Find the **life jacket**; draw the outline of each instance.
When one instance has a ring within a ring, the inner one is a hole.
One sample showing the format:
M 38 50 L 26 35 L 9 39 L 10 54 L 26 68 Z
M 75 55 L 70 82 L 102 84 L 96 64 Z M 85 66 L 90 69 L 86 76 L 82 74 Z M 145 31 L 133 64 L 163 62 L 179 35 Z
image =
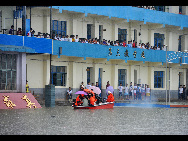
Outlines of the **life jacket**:
M 114 102 L 115 100 L 114 101 L 114 97 L 110 92 L 110 96 L 109 94 L 108 97 L 107 102 Z
M 95 100 L 94 97 L 90 97 L 90 104 L 93 105 L 94 105 Z

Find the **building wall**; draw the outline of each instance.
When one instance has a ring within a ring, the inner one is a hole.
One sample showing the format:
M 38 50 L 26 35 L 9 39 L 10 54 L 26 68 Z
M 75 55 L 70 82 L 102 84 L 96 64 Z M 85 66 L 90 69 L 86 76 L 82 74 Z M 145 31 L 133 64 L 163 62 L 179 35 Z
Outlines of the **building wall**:
M 117 89 L 118 85 L 118 69 L 127 69 L 127 79 L 126 83 L 130 84 L 130 82 L 134 83 L 149 84 L 152 90 L 153 96 L 159 98 L 163 98 L 166 88 L 166 73 L 167 75 L 167 80 L 169 80 L 169 67 L 166 72 L 165 64 L 159 63 L 152 63 L 146 62 L 146 63 L 130 61 L 126 62 L 119 60 L 112 60 L 108 61 L 105 59 L 98 59 L 86 58 L 86 61 L 82 58 L 76 57 L 70 57 L 62 56 L 59 58 L 53 54 L 52 59 L 52 65 L 57 66 L 67 66 L 67 73 L 66 86 L 56 86 L 56 99 L 65 98 L 66 91 L 68 87 L 72 87 L 74 92 L 78 91 L 81 83 L 83 80 L 85 87 L 87 84 L 87 70 L 86 72 L 87 67 L 91 67 L 91 83 L 98 82 L 99 68 L 102 68 L 102 95 L 104 98 L 106 86 L 108 80 L 115 90 L 115 94 L 116 99 L 118 97 L 118 93 Z M 31 91 L 43 95 L 43 90 L 44 92 L 45 85 L 49 84 L 49 55 L 27 55 L 27 78 L 29 86 Z M 183 67 L 173 63 L 170 67 L 170 88 L 171 92 L 174 97 L 172 98 L 177 98 L 177 89 L 179 85 L 179 72 L 183 72 L 182 78 L 180 82 L 186 85 L 186 79 L 186 69 Z M 154 88 L 154 71 L 164 71 L 163 88 Z M 137 82 L 134 82 L 134 70 L 137 70 Z M 169 89 L 169 81 L 167 81 L 167 89 Z

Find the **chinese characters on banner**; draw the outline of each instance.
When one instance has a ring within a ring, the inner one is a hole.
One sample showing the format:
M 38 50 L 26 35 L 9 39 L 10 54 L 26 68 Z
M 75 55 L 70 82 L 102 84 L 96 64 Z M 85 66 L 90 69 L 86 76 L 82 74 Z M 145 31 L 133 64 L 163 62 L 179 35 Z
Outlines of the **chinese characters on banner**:
M 17 104 L 13 103 L 10 99 L 9 101 L 9 96 L 4 96 L 3 94 L 4 100 L 3 98 L 4 104 L 8 107 L 9 107 L 13 109 L 16 105 Z M 25 106 L 31 108 L 32 105 L 34 108 L 37 108 L 34 102 L 33 104 L 30 99 L 26 97 L 28 96 L 24 95 L 23 96 L 21 99 L 26 101 L 27 105 Z

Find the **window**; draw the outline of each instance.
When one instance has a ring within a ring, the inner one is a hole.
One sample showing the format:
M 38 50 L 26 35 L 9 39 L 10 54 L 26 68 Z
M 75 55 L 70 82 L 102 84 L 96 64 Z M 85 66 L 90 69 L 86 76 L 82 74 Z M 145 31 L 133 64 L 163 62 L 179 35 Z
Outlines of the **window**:
M 154 71 L 154 88 L 163 88 L 163 73 L 165 72 L 161 71 Z
M 0 54 L 0 90 L 16 90 L 16 61 L 17 55 L 15 54 Z
M 52 66 L 51 75 L 52 73 L 52 84 L 56 86 L 66 86 L 66 81 L 67 73 L 65 72 L 67 72 L 66 68 L 67 70 L 66 66 Z
M 126 40 L 127 33 L 127 29 L 122 29 L 118 28 L 118 38 L 119 42 L 124 42 L 122 41 Z
M 64 35 L 66 35 L 66 21 L 63 21 L 53 20 L 53 32 L 54 34 L 58 34 L 59 36 L 59 34 Z
M 124 85 L 125 87 L 126 80 L 125 82 L 126 76 L 126 69 L 118 69 L 118 86 L 119 86 L 121 82 L 123 87 Z
M 87 85 L 90 81 L 90 67 L 87 67 Z

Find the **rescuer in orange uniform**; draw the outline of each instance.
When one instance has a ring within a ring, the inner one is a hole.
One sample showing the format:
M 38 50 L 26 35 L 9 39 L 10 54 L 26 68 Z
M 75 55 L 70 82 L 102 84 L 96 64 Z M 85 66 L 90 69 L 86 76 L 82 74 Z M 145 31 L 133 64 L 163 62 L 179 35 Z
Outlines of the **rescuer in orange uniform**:
M 115 101 L 114 98 L 113 94 L 109 91 L 108 92 L 108 97 L 107 102 L 114 102 Z
M 81 96 L 82 98 L 81 94 L 79 94 L 76 99 L 75 105 L 78 106 L 82 104 L 83 102 L 81 100 Z
M 94 99 L 93 95 L 92 93 L 89 99 L 90 103 L 89 101 L 89 106 L 94 106 L 95 98 Z

